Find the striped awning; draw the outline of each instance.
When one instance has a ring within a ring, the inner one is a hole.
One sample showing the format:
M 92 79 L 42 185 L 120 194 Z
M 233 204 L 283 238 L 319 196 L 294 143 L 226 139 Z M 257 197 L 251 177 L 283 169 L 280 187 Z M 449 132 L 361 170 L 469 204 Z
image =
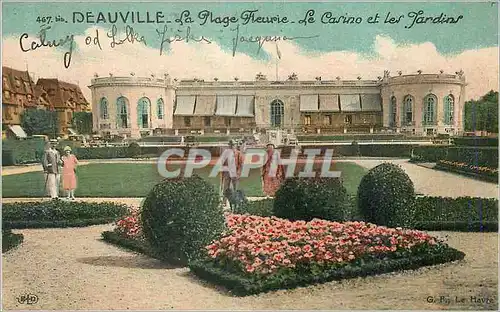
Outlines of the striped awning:
M 234 116 L 236 113 L 236 102 L 237 96 L 217 96 L 217 102 L 216 106 L 217 106 L 215 115 L 220 116 Z
M 334 94 L 335 95 L 320 95 L 319 97 L 319 101 L 320 105 L 319 107 L 320 111 L 324 111 L 337 112 L 340 110 L 339 107 L 338 95 Z
M 174 114 L 175 115 L 193 115 L 195 100 L 196 96 L 192 96 L 191 95 L 187 96 L 177 96 L 176 99 L 176 108 Z
M 314 95 L 300 95 L 300 111 L 303 112 L 311 112 L 318 111 L 318 95 L 316 94 Z
M 237 106 L 236 115 L 240 117 L 253 117 L 254 115 L 254 96 L 238 96 Z
M 347 95 L 340 95 L 340 99 L 341 109 L 342 112 L 352 112 L 361 111 L 360 98 L 359 94 L 349 94 Z
M 25 132 L 21 126 L 17 125 L 9 125 L 9 130 L 13 132 L 16 137 L 21 138 L 27 138 L 27 136 Z
M 196 99 L 196 104 L 195 108 L 194 115 L 201 116 L 210 116 L 214 115 L 216 104 L 216 96 L 214 95 L 212 96 L 197 96 Z
M 381 111 L 381 99 L 380 94 L 362 94 L 361 97 L 361 101 L 362 111 Z

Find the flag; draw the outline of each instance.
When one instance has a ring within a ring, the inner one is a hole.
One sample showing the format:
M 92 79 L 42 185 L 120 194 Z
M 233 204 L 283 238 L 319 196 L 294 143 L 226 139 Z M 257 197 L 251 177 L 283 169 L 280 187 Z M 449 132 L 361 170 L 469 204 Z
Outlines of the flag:
M 276 43 L 276 48 L 277 56 L 280 60 L 281 58 L 281 53 L 277 44 L 277 41 Z

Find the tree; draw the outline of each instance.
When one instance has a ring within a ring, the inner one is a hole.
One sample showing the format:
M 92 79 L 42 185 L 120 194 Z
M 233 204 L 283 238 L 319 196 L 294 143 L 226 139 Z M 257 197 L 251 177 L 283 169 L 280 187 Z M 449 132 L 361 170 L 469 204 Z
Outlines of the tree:
M 93 121 L 92 120 L 92 113 L 90 112 L 75 112 L 74 114 L 73 112 L 73 117 L 72 122 L 73 126 L 79 134 L 92 134 Z
M 465 131 L 487 131 L 493 133 L 498 133 L 498 99 L 499 93 L 492 90 L 477 100 L 466 101 L 464 110 L 465 114 L 464 118 L 465 122 Z
M 58 120 L 57 113 L 53 111 L 29 108 L 24 111 L 21 116 L 21 125 L 27 134 L 28 135 L 46 135 L 50 137 L 55 138 L 57 135 Z

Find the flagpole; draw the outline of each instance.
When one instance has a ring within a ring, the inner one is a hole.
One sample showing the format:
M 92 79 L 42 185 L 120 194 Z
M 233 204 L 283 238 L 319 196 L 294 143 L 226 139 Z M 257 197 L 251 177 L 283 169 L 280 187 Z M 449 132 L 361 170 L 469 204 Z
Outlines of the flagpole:
M 278 81 L 279 80 L 278 75 L 278 57 L 276 57 L 276 81 Z

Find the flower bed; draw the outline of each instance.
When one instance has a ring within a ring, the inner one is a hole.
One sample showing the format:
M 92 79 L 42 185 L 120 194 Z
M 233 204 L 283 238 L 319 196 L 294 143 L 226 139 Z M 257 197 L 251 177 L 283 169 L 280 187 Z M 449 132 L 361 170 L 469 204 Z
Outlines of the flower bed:
M 207 246 L 207 258 L 195 261 L 188 265 L 196 275 L 227 287 L 237 295 L 247 295 L 275 289 L 287 288 L 350 277 L 363 276 L 447 262 L 464 258 L 464 254 L 448 246 L 423 232 L 382 227 L 362 222 L 351 222 L 341 223 L 315 219 L 307 223 L 303 221 L 294 222 L 273 217 L 267 218 L 245 215 L 228 215 L 227 220 L 229 231 L 219 240 Z
M 439 160 L 436 165 L 436 168 L 439 169 L 450 171 L 462 174 L 471 175 L 488 181 L 497 182 L 498 180 L 498 168 L 493 168 L 482 166 L 475 166 L 467 163 L 454 161 L 444 160 Z

